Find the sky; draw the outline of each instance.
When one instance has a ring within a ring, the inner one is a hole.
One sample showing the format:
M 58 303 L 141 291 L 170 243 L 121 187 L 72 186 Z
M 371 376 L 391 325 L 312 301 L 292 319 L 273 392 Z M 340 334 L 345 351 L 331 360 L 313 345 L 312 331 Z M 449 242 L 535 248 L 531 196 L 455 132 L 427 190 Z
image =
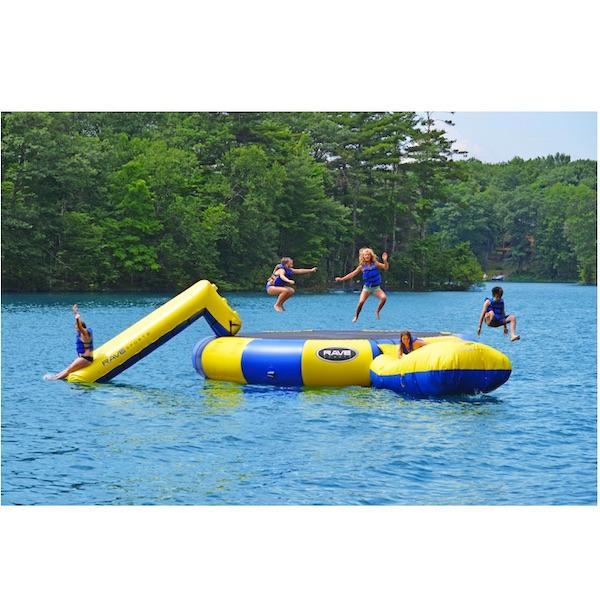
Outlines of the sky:
M 569 154 L 572 160 L 579 159 L 597 159 L 597 112 L 457 112 L 453 114 L 440 112 L 433 115 L 437 119 L 453 119 L 455 127 L 445 127 L 449 132 L 449 138 L 458 140 L 454 147 L 469 151 L 467 157 L 473 157 L 485 162 L 505 162 L 516 156 L 526 159 L 558 153 Z

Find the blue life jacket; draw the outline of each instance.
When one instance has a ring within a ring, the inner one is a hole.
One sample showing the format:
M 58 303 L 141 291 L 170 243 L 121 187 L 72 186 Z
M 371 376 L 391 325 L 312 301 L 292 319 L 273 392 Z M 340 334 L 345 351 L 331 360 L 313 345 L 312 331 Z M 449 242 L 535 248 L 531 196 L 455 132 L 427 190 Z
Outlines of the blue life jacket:
M 294 274 L 290 268 L 286 267 L 282 264 L 278 264 L 274 269 L 272 274 L 267 283 L 267 285 L 282 286 L 290 286 L 290 284 L 282 280 L 280 276 L 275 274 L 278 269 L 284 269 L 285 275 L 288 279 L 292 279 Z
M 401 339 L 400 342 L 401 348 L 403 354 L 407 354 L 413 351 L 413 343 L 416 338 L 413 336 L 411 336 L 409 344 L 409 348 L 406 347 L 402 341 Z
M 93 333 L 92 328 L 87 328 L 90 338 L 89 342 L 84 342 L 80 336 L 80 331 L 76 332 L 76 354 L 80 355 L 84 354 L 86 350 L 93 351 Z
M 499 301 L 496 301 L 492 298 L 486 298 L 490 303 L 490 307 L 494 313 L 494 318 L 501 321 L 504 317 L 504 302 L 501 298 Z
M 380 273 L 378 268 L 376 264 L 372 263 L 373 264 L 363 264 L 362 271 L 363 275 L 364 285 L 368 287 L 373 287 L 381 285 L 382 281 Z

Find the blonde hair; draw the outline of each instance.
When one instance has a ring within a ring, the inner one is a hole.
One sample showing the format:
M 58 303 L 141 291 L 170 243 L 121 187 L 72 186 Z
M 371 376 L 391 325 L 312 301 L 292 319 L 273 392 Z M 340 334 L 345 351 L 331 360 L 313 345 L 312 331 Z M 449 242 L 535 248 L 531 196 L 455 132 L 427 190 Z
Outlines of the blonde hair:
M 371 254 L 373 258 L 373 260 L 369 262 L 369 264 L 373 264 L 374 262 L 378 261 L 378 257 L 377 256 L 372 249 L 373 248 L 366 247 L 362 247 L 364 248 L 359 249 L 358 254 L 359 262 L 359 266 L 365 265 L 367 261 L 363 258 L 364 251 L 370 251 Z

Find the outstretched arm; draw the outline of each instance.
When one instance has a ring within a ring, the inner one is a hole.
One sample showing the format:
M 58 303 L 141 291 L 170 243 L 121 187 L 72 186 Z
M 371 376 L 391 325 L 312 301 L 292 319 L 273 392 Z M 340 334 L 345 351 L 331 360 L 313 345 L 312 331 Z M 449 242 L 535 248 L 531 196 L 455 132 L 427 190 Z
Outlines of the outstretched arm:
M 377 267 L 381 269 L 387 270 L 389 269 L 388 256 L 387 252 L 383 252 L 382 257 L 383 263 L 379 262 L 376 262 Z
M 477 331 L 477 335 L 480 335 L 483 321 L 485 317 L 485 315 L 490 304 L 489 300 L 485 300 L 481 314 L 479 320 Z
M 356 269 L 344 276 L 340 277 L 335 277 L 335 281 L 340 282 L 342 282 L 350 279 L 356 276 L 360 273 L 361 269 L 359 265 Z
M 303 274 L 312 273 L 317 271 L 317 267 L 312 267 L 314 268 L 293 268 L 291 269 L 294 274 Z

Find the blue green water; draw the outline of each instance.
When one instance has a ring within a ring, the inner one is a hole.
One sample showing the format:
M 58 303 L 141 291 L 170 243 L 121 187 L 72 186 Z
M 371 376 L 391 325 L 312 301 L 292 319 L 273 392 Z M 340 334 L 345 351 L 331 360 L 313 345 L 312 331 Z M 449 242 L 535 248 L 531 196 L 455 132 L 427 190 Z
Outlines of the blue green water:
M 77 302 L 99 345 L 167 300 L 167 295 L 48 294 L 2 295 L 2 504 L 99 504 L 595 504 L 597 500 L 596 288 L 565 284 L 504 283 L 507 311 L 517 313 L 522 341 L 511 344 L 501 331 L 485 328 L 481 340 L 507 353 L 513 364 L 513 374 L 506 384 L 486 397 L 406 400 L 389 391 L 364 388 L 281 389 L 202 380 L 192 367 L 191 352 L 196 340 L 212 333 L 205 322 L 199 321 L 108 384 L 83 386 L 41 380 L 44 373 L 61 369 L 74 358 L 71 304 Z M 368 300 L 357 327 L 350 322 L 357 299 L 355 294 L 295 295 L 282 315 L 272 311 L 273 299 L 263 294 L 229 294 L 228 301 L 241 314 L 245 330 L 388 328 L 474 332 L 486 290 L 457 293 L 390 293 L 380 321 L 374 320 L 375 299 Z

